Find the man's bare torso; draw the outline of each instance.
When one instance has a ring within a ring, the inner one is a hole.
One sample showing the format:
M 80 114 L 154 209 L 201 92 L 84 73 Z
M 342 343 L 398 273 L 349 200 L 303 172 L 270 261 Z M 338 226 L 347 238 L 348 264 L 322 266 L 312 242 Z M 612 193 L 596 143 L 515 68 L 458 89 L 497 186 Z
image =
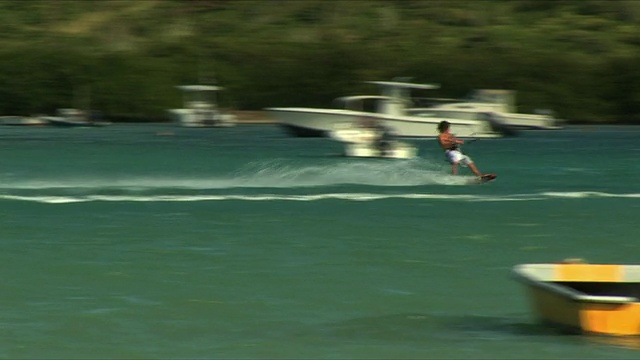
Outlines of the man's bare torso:
M 455 138 L 451 133 L 446 132 L 438 135 L 438 140 L 440 145 L 443 150 L 447 150 L 454 149 L 458 143 Z

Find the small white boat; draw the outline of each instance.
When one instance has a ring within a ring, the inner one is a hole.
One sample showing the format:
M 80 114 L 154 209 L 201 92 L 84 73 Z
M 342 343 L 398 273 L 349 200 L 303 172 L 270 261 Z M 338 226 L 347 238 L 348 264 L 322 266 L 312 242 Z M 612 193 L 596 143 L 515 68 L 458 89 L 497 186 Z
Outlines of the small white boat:
M 36 116 L 0 116 L 0 125 L 11 126 L 40 126 L 47 125 L 48 122 L 41 118 Z
M 45 121 L 50 125 L 61 127 L 88 127 L 105 126 L 110 124 L 110 122 L 104 121 L 98 121 L 88 116 L 86 112 L 78 109 L 70 108 L 62 108 L 57 110 L 56 116 L 44 116 L 40 118 Z
M 542 129 L 546 130 L 555 129 L 561 129 L 560 125 L 562 121 L 554 117 L 552 111 L 548 110 L 538 110 L 536 114 L 517 113 L 515 103 L 515 91 L 498 89 L 478 89 L 473 91 L 465 99 L 440 99 L 426 98 L 427 101 L 433 103 L 423 108 L 413 108 L 408 111 L 415 113 L 427 113 L 431 112 L 433 116 L 444 117 L 456 117 L 460 116 L 460 112 L 467 112 L 471 111 L 476 112 L 489 113 L 493 114 L 499 118 L 501 122 L 509 126 L 520 129 Z
M 345 156 L 354 157 L 368 157 L 398 159 L 410 159 L 417 156 L 417 147 L 405 142 L 396 139 L 389 129 L 379 126 L 364 126 L 360 124 L 352 123 L 339 124 L 336 128 L 329 132 L 329 136 L 333 139 L 345 144 Z
M 368 83 L 378 85 L 381 89 L 383 95 L 361 95 L 341 97 L 334 100 L 334 108 L 327 109 L 319 108 L 265 108 L 269 113 L 284 127 L 296 136 L 326 136 L 339 124 L 344 123 L 355 122 L 364 117 L 371 118 L 387 127 L 392 128 L 397 137 L 414 137 L 419 138 L 434 137 L 438 135 L 437 126 L 440 121 L 445 120 L 450 121 L 452 132 L 459 137 L 494 138 L 509 134 L 505 126 L 494 118 L 483 117 L 481 112 L 476 112 L 476 118 L 465 119 L 425 116 L 407 111 L 410 107 L 411 101 L 409 90 L 414 89 L 436 89 L 438 85 L 424 84 L 419 84 L 391 81 L 372 81 Z
M 223 113 L 219 108 L 215 96 L 217 92 L 225 89 L 219 86 L 203 85 L 185 85 L 176 87 L 183 91 L 184 108 L 168 110 L 172 119 L 182 126 L 189 127 L 227 127 L 236 125 L 236 117 L 231 114 Z

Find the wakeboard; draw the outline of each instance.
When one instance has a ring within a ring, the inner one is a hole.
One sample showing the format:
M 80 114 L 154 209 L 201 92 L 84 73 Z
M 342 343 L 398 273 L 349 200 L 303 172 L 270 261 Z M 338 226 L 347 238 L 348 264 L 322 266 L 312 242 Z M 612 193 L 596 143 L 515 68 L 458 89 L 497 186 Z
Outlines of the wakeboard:
M 469 181 L 469 184 L 481 184 L 489 182 L 495 180 L 497 176 L 496 174 L 484 174 L 483 176 L 474 178 Z

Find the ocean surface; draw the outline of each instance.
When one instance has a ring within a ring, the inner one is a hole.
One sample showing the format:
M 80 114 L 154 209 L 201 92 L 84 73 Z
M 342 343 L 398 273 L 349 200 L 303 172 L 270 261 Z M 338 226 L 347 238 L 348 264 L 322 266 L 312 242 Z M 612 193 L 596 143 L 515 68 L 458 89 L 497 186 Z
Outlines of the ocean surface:
M 594 263 L 640 263 L 640 127 L 574 127 L 553 131 L 530 131 L 516 137 L 475 141 L 464 148 L 483 172 L 498 173 L 497 180 L 483 185 L 465 185 L 465 176 L 453 176 L 434 140 L 410 140 L 421 149 L 418 160 L 357 159 L 342 157 L 342 145 L 327 138 L 293 138 L 274 125 L 242 125 L 232 128 L 187 129 L 169 125 L 114 125 L 98 128 L 0 127 L 0 265 L 3 275 L 0 300 L 0 359 L 199 359 L 404 359 L 640 359 L 640 339 L 566 335 L 539 324 L 531 312 L 523 287 L 510 276 L 514 264 L 552 262 L 578 257 Z

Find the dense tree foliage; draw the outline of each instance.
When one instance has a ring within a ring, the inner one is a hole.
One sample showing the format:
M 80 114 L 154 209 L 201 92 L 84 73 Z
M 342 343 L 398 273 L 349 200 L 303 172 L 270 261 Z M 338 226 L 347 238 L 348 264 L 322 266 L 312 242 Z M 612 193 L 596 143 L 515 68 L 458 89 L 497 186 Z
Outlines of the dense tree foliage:
M 5 36 L 0 39 L 0 114 L 52 113 L 56 108 L 69 106 L 98 109 L 113 119 L 166 120 L 166 109 L 180 105 L 181 96 L 174 86 L 189 83 L 217 83 L 228 89 L 221 96 L 222 106 L 251 110 L 272 106 L 326 106 L 336 96 L 377 91 L 362 81 L 391 79 L 398 76 L 412 77 L 414 82 L 439 83 L 442 88 L 424 95 L 436 97 L 462 97 L 473 88 L 500 88 L 516 90 L 519 111 L 528 112 L 541 108 L 553 108 L 560 117 L 576 122 L 640 123 L 640 2 L 631 0 L 494 0 L 472 1 L 444 0 L 150 0 L 139 1 L 119 0 L 5 0 L 0 2 L 0 28 Z

